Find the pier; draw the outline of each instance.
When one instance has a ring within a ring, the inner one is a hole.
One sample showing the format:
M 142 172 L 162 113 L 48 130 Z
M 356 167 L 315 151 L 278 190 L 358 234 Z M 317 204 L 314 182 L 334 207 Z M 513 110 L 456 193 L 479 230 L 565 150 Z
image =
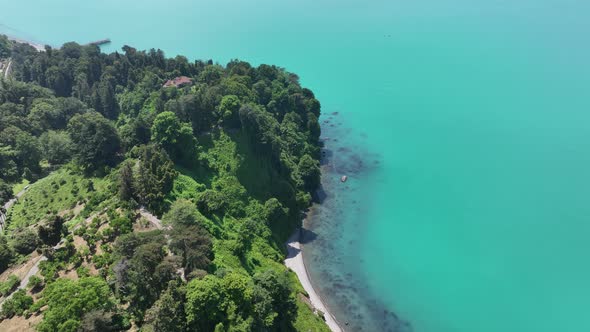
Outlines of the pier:
M 91 42 L 85 45 L 93 45 L 100 46 L 111 43 L 111 40 L 108 38 L 104 39 L 102 39 Z

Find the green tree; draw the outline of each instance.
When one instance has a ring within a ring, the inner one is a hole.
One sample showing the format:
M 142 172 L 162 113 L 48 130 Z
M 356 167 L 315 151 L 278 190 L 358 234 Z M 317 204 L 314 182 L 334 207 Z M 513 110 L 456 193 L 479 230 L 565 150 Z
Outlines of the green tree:
M 101 113 L 105 117 L 111 119 L 116 119 L 119 113 L 119 107 L 116 99 L 114 85 L 114 78 L 108 74 L 105 74 L 98 84 L 98 85 L 94 99 L 95 99 L 95 109 Z
M 318 161 L 313 159 L 312 157 L 306 154 L 301 158 L 299 162 L 298 167 L 299 174 L 304 183 L 304 187 L 307 191 L 312 192 L 316 190 L 319 187 L 320 183 L 321 172 Z
M 132 149 L 135 146 L 143 144 L 147 144 L 150 140 L 150 127 L 147 120 L 144 116 L 140 115 L 136 118 L 132 118 L 125 124 L 119 128 L 119 130 L 123 147 L 128 151 Z
M 182 199 L 180 199 L 173 202 L 171 206 L 169 211 L 163 215 L 162 219 L 163 223 L 170 225 L 176 225 L 185 226 L 198 224 L 203 222 L 205 217 L 201 215 L 197 209 L 195 204 L 190 201 Z
M 47 245 L 52 246 L 56 245 L 61 239 L 62 235 L 64 232 L 64 221 L 61 216 L 55 215 L 57 216 L 51 216 L 44 222 L 42 222 L 38 228 L 38 234 L 40 239 L 43 243 Z
M 27 288 L 28 288 L 34 293 L 38 291 L 44 286 L 44 282 L 43 279 L 35 275 L 34 275 L 29 278 L 29 283 L 28 281 Z
M 160 213 L 163 209 L 164 198 L 172 188 L 174 179 L 177 175 L 172 162 L 165 151 L 154 145 L 148 145 L 141 148 L 138 168 L 135 179 L 135 191 L 139 202 L 145 205 L 155 212 Z
M 185 303 L 187 322 L 189 328 L 194 331 L 212 331 L 218 323 L 223 321 L 225 316 L 224 309 L 224 297 L 221 279 L 211 275 L 207 275 L 202 279 L 193 279 L 187 286 L 186 305 Z
M 0 59 L 10 57 L 11 53 L 11 49 L 12 47 L 11 43 L 5 35 L 0 35 Z
M 150 309 L 146 311 L 144 329 L 147 331 L 159 332 L 174 331 L 184 331 L 186 328 L 186 317 L 184 305 L 186 291 L 182 284 L 178 281 L 170 281 L 166 290 L 161 294 L 159 298 Z
M 162 289 L 166 287 L 168 280 L 161 278 L 162 274 L 156 274 L 157 269 L 165 256 L 163 248 L 163 242 L 158 242 L 154 241 L 143 244 L 137 247 L 134 253 L 129 260 L 129 268 L 127 272 L 128 281 L 125 287 L 129 290 L 130 308 L 134 313 L 141 315 L 157 300 Z
M 104 332 L 115 331 L 122 330 L 114 323 L 114 313 L 99 309 L 90 311 L 84 314 L 81 321 L 77 332 Z
M 265 219 L 269 225 L 279 225 L 286 222 L 288 217 L 289 209 L 284 207 L 277 198 L 271 198 L 265 202 L 264 207 Z
M 217 116 L 221 123 L 225 126 L 232 128 L 239 127 L 240 124 L 239 119 L 239 110 L 241 106 L 240 100 L 237 96 L 233 95 L 227 95 L 222 98 L 220 103 L 217 109 Z
M 12 198 L 12 187 L 6 183 L 6 182 L 1 179 L 0 180 L 0 207 L 2 207 L 6 202 Z
M 290 284 L 288 277 L 286 273 L 279 273 L 273 270 L 265 270 L 267 271 L 257 273 L 254 277 L 254 310 L 257 320 L 261 326 L 265 328 L 274 327 L 278 330 L 285 330 L 294 319 L 297 311 L 297 307 Z
M 5 282 L 1 282 L 0 285 L 0 294 L 3 296 L 7 296 L 13 292 L 17 289 L 21 281 L 20 280 L 16 275 L 12 274 L 11 274 Z
M 132 165 L 133 164 L 129 161 L 123 163 L 120 170 L 119 175 L 119 196 L 122 200 L 127 201 L 133 198 L 135 194 L 134 189 L 134 179 Z
M 16 151 L 17 164 L 24 169 L 24 168 L 28 168 L 35 172 L 39 170 L 39 163 L 41 159 L 41 150 L 37 138 L 25 132 L 20 132 L 16 137 L 15 151 Z
M 254 285 L 251 279 L 246 275 L 234 272 L 229 272 L 221 278 L 214 276 L 208 275 L 201 279 L 192 279 L 187 286 L 186 304 L 185 305 L 189 329 L 195 331 L 213 331 L 220 323 L 229 330 L 244 331 L 254 330 L 253 308 L 252 303 L 254 299 Z
M 55 104 L 53 99 L 38 99 L 34 101 L 32 108 L 27 116 L 28 124 L 32 131 L 35 135 L 39 135 L 45 131 L 51 129 L 58 128 L 60 124 L 60 113 L 58 109 Z
M 51 89 L 55 91 L 56 95 L 61 96 L 68 96 L 69 94 L 68 88 L 67 84 L 66 79 L 61 69 L 57 66 L 52 66 L 45 71 L 45 76 L 46 86 Z
M 5 237 L 0 235 L 0 273 L 4 271 L 8 267 L 11 262 L 13 257 L 14 257 L 14 254 Z
M 82 318 L 85 314 L 94 310 L 100 310 L 109 311 L 114 309 L 114 304 L 111 298 L 110 290 L 106 282 L 99 277 L 85 277 L 76 281 L 68 279 L 61 278 L 48 285 L 43 293 L 43 297 L 46 302 L 48 307 L 43 316 L 43 321 L 37 326 L 37 330 L 41 332 L 66 331 L 76 331 L 80 326 Z
M 95 112 L 87 112 L 87 113 L 75 115 L 68 123 L 68 132 L 74 144 L 74 154 L 81 166 L 89 170 L 94 170 L 103 165 L 108 165 L 113 164 L 116 158 L 116 154 L 119 150 L 120 146 L 120 141 L 116 130 L 112 124 L 100 114 Z
M 177 225 L 172 229 L 171 236 L 170 249 L 175 253 L 181 255 L 183 258 L 183 265 L 187 274 L 194 270 L 207 270 L 211 262 L 212 256 L 212 242 L 209 233 L 199 225 L 193 225 L 189 226 Z
M 70 160 L 72 156 L 73 144 L 68 134 L 63 131 L 49 131 L 42 134 L 40 138 L 40 144 L 42 148 L 42 152 L 43 156 L 49 163 L 54 165 L 66 163 Z
M 10 318 L 16 315 L 23 315 L 24 312 L 30 308 L 33 303 L 33 297 L 26 295 L 26 291 L 22 290 L 16 291 L 10 299 L 5 300 L 2 306 L 1 316 L 5 318 Z
M 277 160 L 278 160 L 280 153 L 280 127 L 276 119 L 268 113 L 263 111 L 260 107 L 251 104 L 249 105 L 245 105 L 240 108 L 239 113 L 242 129 L 245 131 L 258 154 L 260 156 L 267 154 Z
M 219 90 L 214 87 L 211 87 L 205 84 L 201 84 L 196 87 L 196 91 L 193 98 L 190 99 L 190 103 L 186 104 L 185 111 L 190 116 L 192 127 L 195 133 L 199 133 L 210 130 L 211 127 L 214 123 L 214 115 L 215 107 L 219 104 L 221 97 Z
M 176 160 L 185 161 L 189 161 L 191 157 L 194 159 L 196 151 L 196 140 L 193 135 L 192 129 L 190 125 L 186 123 L 181 123 L 176 115 L 172 112 L 169 111 L 158 114 L 155 119 L 151 128 L 152 136 L 152 140 L 157 143 L 162 145 L 167 152 Z
M 317 144 L 319 140 L 321 133 L 321 128 L 319 124 L 318 118 L 312 113 L 308 113 L 308 118 L 307 127 L 310 134 L 310 137 L 312 142 Z
M 37 247 L 40 241 L 37 233 L 32 230 L 28 228 L 18 232 L 13 235 L 12 245 L 15 251 L 20 254 L 26 255 L 34 251 Z
M 164 198 L 172 188 L 177 173 L 174 169 L 174 164 L 170 159 L 165 151 L 154 145 L 146 145 L 140 148 L 139 162 L 135 178 L 135 189 L 136 195 L 140 203 L 144 204 L 154 211 L 158 212 L 162 210 L 163 206 Z

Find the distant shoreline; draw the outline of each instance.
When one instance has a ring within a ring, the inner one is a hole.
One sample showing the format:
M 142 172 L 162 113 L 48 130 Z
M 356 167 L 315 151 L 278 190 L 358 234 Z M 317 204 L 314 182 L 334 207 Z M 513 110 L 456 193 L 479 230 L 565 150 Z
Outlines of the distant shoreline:
M 320 311 L 324 314 L 324 318 L 326 323 L 332 332 L 344 332 L 344 331 L 330 312 L 320 296 L 315 290 L 312 283 L 303 259 L 303 254 L 301 240 L 301 229 L 299 226 L 286 242 L 288 253 L 287 257 L 284 262 L 286 266 L 296 273 L 300 282 L 305 290 L 308 294 L 310 302 L 315 309 Z
M 44 52 L 47 45 L 43 44 L 37 43 L 23 39 L 14 37 L 9 35 L 6 35 L 8 39 L 8 40 L 19 43 L 23 44 L 27 44 L 31 46 L 40 52 Z

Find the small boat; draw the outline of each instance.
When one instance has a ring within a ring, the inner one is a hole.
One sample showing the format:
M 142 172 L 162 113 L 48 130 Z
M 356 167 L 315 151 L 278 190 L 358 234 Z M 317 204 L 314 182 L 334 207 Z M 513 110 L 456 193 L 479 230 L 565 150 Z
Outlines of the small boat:
M 346 182 L 348 178 L 346 175 L 343 175 L 341 178 L 341 182 Z

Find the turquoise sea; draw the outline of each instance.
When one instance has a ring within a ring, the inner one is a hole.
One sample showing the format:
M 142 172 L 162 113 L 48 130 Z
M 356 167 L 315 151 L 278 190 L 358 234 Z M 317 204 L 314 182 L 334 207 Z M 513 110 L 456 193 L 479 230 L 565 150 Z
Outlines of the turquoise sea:
M 72 40 L 82 43 L 108 37 L 114 41 L 106 50 L 114 50 L 126 44 L 141 48 L 161 47 L 169 55 L 184 54 L 194 59 L 212 59 L 224 63 L 233 58 L 280 65 L 300 75 L 302 83 L 315 91 L 323 106 L 323 130 L 326 141 L 324 176 L 325 198 L 307 225 L 309 241 L 303 250 L 314 282 L 338 318 L 351 331 L 486 332 L 567 332 L 590 331 L 590 56 L 590 2 L 578 0 L 347 0 L 217 1 L 92 0 L 2 0 L 0 6 L 0 32 L 55 45 Z M 339 182 L 342 175 L 350 176 L 346 183 Z

